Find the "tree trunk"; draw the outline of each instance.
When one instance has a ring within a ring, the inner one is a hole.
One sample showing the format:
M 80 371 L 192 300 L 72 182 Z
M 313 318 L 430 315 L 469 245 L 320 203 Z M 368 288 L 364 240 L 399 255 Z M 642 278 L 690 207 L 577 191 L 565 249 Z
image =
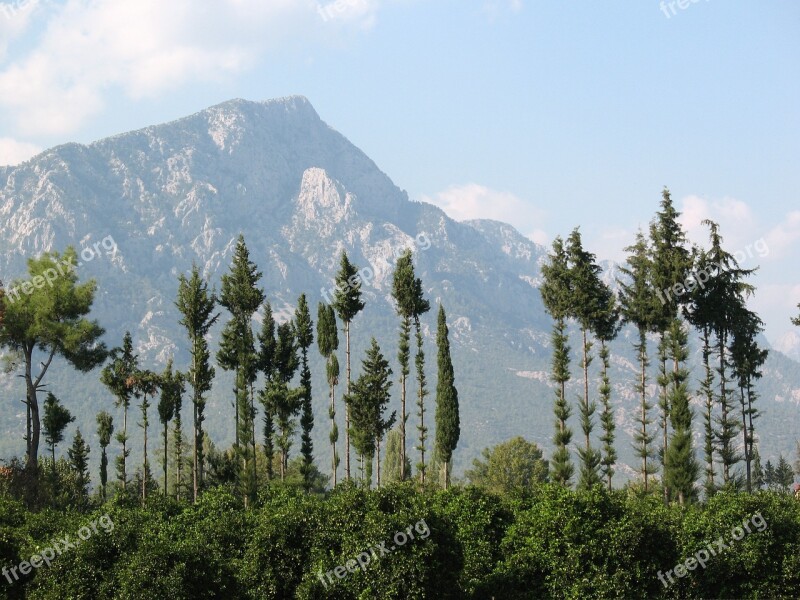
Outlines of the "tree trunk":
M 349 404 L 346 400 L 345 405 L 345 455 L 345 475 L 347 480 L 350 480 L 351 475 L 350 468 L 350 411 Z M 350 394 L 351 373 L 350 352 L 350 321 L 344 321 L 346 344 L 346 397 Z
M 588 367 L 588 361 L 587 334 L 585 329 L 582 330 L 583 342 L 583 361 L 584 383 L 584 409 L 588 419 L 589 403 Z M 589 457 L 588 452 L 590 449 L 590 435 L 587 429 L 585 433 L 585 445 L 587 452 L 587 458 Z
M 643 438 L 645 438 L 643 442 L 646 444 L 646 365 L 646 336 L 644 331 L 640 330 L 640 356 L 641 374 L 640 378 L 641 392 L 641 408 L 642 430 Z M 643 460 L 644 490 L 646 494 L 648 490 L 647 449 L 643 447 Z
M 380 459 L 380 448 L 381 442 L 380 438 L 376 438 L 376 487 L 380 489 L 381 482 Z
M 405 468 L 406 446 L 406 375 L 401 372 L 401 410 L 400 431 L 401 435 L 400 452 L 401 457 L 400 468 L 400 481 L 405 481 L 406 477 Z
M 336 444 L 331 434 L 332 456 L 332 477 L 333 487 L 336 487 L 337 483 L 337 465 Z M 331 431 L 333 431 L 335 424 L 335 386 L 332 382 L 330 385 L 330 403 L 331 425 Z
M 164 495 L 166 499 L 168 492 L 168 431 L 168 422 L 166 422 L 164 426 L 164 465 L 163 469 L 164 475 Z

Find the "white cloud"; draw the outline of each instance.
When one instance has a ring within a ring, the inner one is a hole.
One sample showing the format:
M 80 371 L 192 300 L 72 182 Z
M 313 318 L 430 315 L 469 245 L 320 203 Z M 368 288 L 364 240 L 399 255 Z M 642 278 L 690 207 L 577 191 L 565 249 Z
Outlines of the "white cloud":
M 520 232 L 539 244 L 547 244 L 549 236 L 541 227 L 544 220 L 544 211 L 508 192 L 495 190 L 475 183 L 462 185 L 453 185 L 431 197 L 423 195 L 422 200 L 438 206 L 452 218 L 458 221 L 477 219 L 490 219 L 512 224 Z
M 682 200 L 681 216 L 679 220 L 684 227 L 691 242 L 704 246 L 708 246 L 709 234 L 709 228 L 701 223 L 705 219 L 710 219 L 718 223 L 726 246 L 730 251 L 754 242 L 756 238 L 754 226 L 756 220 L 749 206 L 743 201 L 728 197 L 710 201 L 695 195 L 689 195 Z
M 497 17 L 502 11 L 519 12 L 524 8 L 524 0 L 485 0 L 483 10 L 493 19 Z
M 0 165 L 5 166 L 11 166 L 16 165 L 32 157 L 41 151 L 41 148 L 33 144 L 18 141 L 10 138 L 5 137 L 0 139 Z
M 771 255 L 775 258 L 782 258 L 789 254 L 789 250 L 800 242 L 800 211 L 794 211 L 787 214 L 784 221 L 769 231 L 765 237 L 770 249 Z
M 103 109 L 109 92 L 121 91 L 130 98 L 154 97 L 193 82 L 215 82 L 250 68 L 282 42 L 304 37 L 315 40 L 337 35 L 341 26 L 366 26 L 373 22 L 378 0 L 339 0 L 345 5 L 340 18 L 324 20 L 320 11 L 331 4 L 322 5 L 312 0 L 173 0 L 137 0 L 131 3 L 112 0 L 68 0 L 62 5 L 46 5 L 45 23 L 40 37 L 12 63 L 0 69 L 0 105 L 8 120 L 23 135 L 61 135 L 78 130 L 85 121 Z

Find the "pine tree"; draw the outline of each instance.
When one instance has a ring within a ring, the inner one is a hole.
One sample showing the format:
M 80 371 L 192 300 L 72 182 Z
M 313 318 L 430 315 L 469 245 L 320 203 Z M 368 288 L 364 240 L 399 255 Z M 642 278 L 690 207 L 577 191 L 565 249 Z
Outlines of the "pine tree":
M 688 375 L 686 368 L 681 366 L 677 372 L 673 371 L 671 378 L 670 409 L 670 417 L 672 432 L 665 454 L 664 469 L 664 485 L 681 506 L 696 498 L 695 482 L 699 472 L 699 466 L 695 457 L 692 439 L 692 422 L 693 414 L 689 404 L 689 395 L 687 383 Z M 673 318 L 670 331 L 664 338 L 669 340 L 668 356 L 674 364 L 681 365 L 685 363 L 688 357 L 688 334 L 679 320 Z
M 274 418 L 269 399 L 269 387 L 275 375 L 275 353 L 276 349 L 275 328 L 275 323 L 271 306 L 268 301 L 264 308 L 264 315 L 262 323 L 262 329 L 259 335 L 259 369 L 265 374 L 265 388 L 258 394 L 264 410 L 263 422 L 264 450 L 266 462 L 266 473 L 268 482 L 273 478 L 274 444 Z
M 638 421 L 639 429 L 634 435 L 635 455 L 643 461 L 641 471 L 644 482 L 644 491 L 648 492 L 648 478 L 657 471 L 649 460 L 655 455 L 652 446 L 655 434 L 646 427 L 652 423 L 648 413 L 653 407 L 647 400 L 647 369 L 649 365 L 646 334 L 653 329 L 656 308 L 654 288 L 652 282 L 652 263 L 646 238 L 641 232 L 637 233 L 635 244 L 624 249 L 629 253 L 626 266 L 620 270 L 627 276 L 628 281 L 620 282 L 620 299 L 623 321 L 634 325 L 638 333 L 638 342 L 633 345 L 639 357 L 640 375 L 635 389 L 640 395 L 640 413 Z
M 313 322 L 311 318 L 305 294 L 301 294 L 295 314 L 295 332 L 300 354 L 300 388 L 302 393 L 300 422 L 301 428 L 301 451 L 302 461 L 300 469 L 306 492 L 310 492 L 316 472 L 313 463 L 313 444 L 311 436 L 314 423 L 312 405 L 311 373 L 309 366 L 308 351 L 313 343 Z
M 390 401 L 390 392 L 392 370 L 382 354 L 376 340 L 372 338 L 366 357 L 362 362 L 362 373 L 353 384 L 351 393 L 346 399 L 351 408 L 351 438 L 355 449 L 364 459 L 366 469 L 365 486 L 370 487 L 372 475 L 372 460 L 377 459 L 377 485 L 380 486 L 380 443 L 385 434 L 392 426 L 397 418 L 394 412 L 388 419 L 384 419 L 384 413 Z
M 411 251 L 407 249 L 397 260 L 393 277 L 392 295 L 394 299 L 396 311 L 401 320 L 398 348 L 398 361 L 400 365 L 400 385 L 401 411 L 399 421 L 400 443 L 400 480 L 405 480 L 408 475 L 405 471 L 406 455 L 406 425 L 408 416 L 406 410 L 406 384 L 410 369 L 410 338 L 411 324 L 414 312 L 414 300 L 413 296 L 415 276 Z
M 437 357 L 438 375 L 436 394 L 436 451 L 444 467 L 443 485 L 445 490 L 449 488 L 450 474 L 450 464 L 460 436 L 460 421 L 458 397 L 458 392 L 455 386 L 454 370 L 450 353 L 446 315 L 444 308 L 440 303 L 437 320 L 437 341 L 438 353 Z
M 57 483 L 56 474 L 55 446 L 63 440 L 64 432 L 68 424 L 75 421 L 75 417 L 71 415 L 70 411 L 64 407 L 52 392 L 48 392 L 44 405 L 44 416 L 42 424 L 46 444 L 50 447 L 52 462 L 52 475 L 54 487 Z
M 196 503 L 203 480 L 203 425 L 206 395 L 210 390 L 216 370 L 210 364 L 210 354 L 205 336 L 216 321 L 220 315 L 213 313 L 216 302 L 215 293 L 209 292 L 207 284 L 200 276 L 197 266 L 193 265 L 191 274 L 188 280 L 182 273 L 179 280 L 178 298 L 176 305 L 182 315 L 180 324 L 186 328 L 190 344 L 191 365 L 187 373 L 186 380 L 192 388 L 193 420 L 193 462 L 192 466 L 193 500 Z
M 592 417 L 596 410 L 596 402 L 590 402 L 589 389 L 589 367 L 593 359 L 590 352 L 593 345 L 588 336 L 602 310 L 601 301 L 609 296 L 600 279 L 601 268 L 596 264 L 594 255 L 583 248 L 579 228 L 574 228 L 567 242 L 568 273 L 572 302 L 571 316 L 575 318 L 579 325 L 582 337 L 582 354 L 581 367 L 583 371 L 584 394 L 580 404 L 581 427 L 586 445 L 578 450 L 581 465 L 578 488 L 588 489 L 601 482 L 598 472 L 601 460 L 601 452 L 591 446 L 591 435 L 594 425 Z
M 332 477 L 333 487 L 337 486 L 337 470 L 339 463 L 336 447 L 338 439 L 338 428 L 336 423 L 335 396 L 335 388 L 338 383 L 339 373 L 339 365 L 336 353 L 339 344 L 337 331 L 336 316 L 333 307 L 320 302 L 318 308 L 317 333 L 318 346 L 321 354 L 326 360 L 326 373 L 329 386 L 329 397 L 330 401 L 329 408 L 330 430 L 329 439 L 331 444 L 332 458 Z
M 572 310 L 568 260 L 562 239 L 558 236 L 554 239 L 552 252 L 548 257 L 547 263 L 542 266 L 543 283 L 540 292 L 544 305 L 554 322 L 552 335 L 553 355 L 552 379 L 557 386 L 554 410 L 556 419 L 554 441 L 556 448 L 553 454 L 551 464 L 552 471 L 551 476 L 553 481 L 563 486 L 569 486 L 574 470 L 570 457 L 568 447 L 572 437 L 572 433 L 567 424 L 571 411 L 566 395 L 566 384 L 569 380 L 569 349 L 566 331 L 566 321 Z
M 44 379 L 56 355 L 63 357 L 70 366 L 81 372 L 88 373 L 107 359 L 107 348 L 100 340 L 104 333 L 97 321 L 90 321 L 86 317 L 91 310 L 97 285 L 93 279 L 79 285 L 75 269 L 63 269 L 64 265 L 78 265 L 77 252 L 70 246 L 61 256 L 56 252 L 46 252 L 39 258 L 28 260 L 29 282 L 18 281 L 10 288 L 16 297 L 10 295 L 3 298 L 3 325 L 0 345 L 21 357 L 24 364 L 26 419 L 26 468 L 29 494 L 35 498 L 39 463 L 38 456 L 41 433 L 41 423 L 38 394 L 44 385 Z M 19 290 L 35 281 L 46 280 L 50 282 L 48 286 L 34 285 L 30 293 L 20 295 Z M 57 271 L 61 274 L 53 282 L 48 275 Z
M 346 253 L 343 250 L 340 263 L 340 269 L 336 277 L 336 288 L 333 305 L 343 325 L 345 336 L 346 374 L 346 383 L 345 398 L 350 393 L 351 381 L 350 346 L 350 325 L 354 317 L 363 309 L 365 305 L 361 298 L 361 280 L 357 268 L 348 259 Z M 345 477 L 349 480 L 351 476 L 350 465 L 350 408 L 345 401 Z
M 659 453 L 665 473 L 663 494 L 665 502 L 669 502 L 670 496 L 665 466 L 669 432 L 670 414 L 670 396 L 679 394 L 677 389 L 681 364 L 673 361 L 671 376 L 667 371 L 667 358 L 674 343 L 669 337 L 671 331 L 678 332 L 682 331 L 682 327 L 673 323 L 679 316 L 679 309 L 688 302 L 688 297 L 684 296 L 684 284 L 688 279 L 689 270 L 691 266 L 691 256 L 686 247 L 686 236 L 678 220 L 681 215 L 674 207 L 669 190 L 665 187 L 662 192 L 660 207 L 650 228 L 652 263 L 652 282 L 656 290 L 660 303 L 656 306 L 654 328 L 659 335 L 658 353 L 659 363 L 659 372 L 658 383 L 660 388 L 659 403 L 661 414 L 662 443 Z
M 117 477 L 122 486 L 124 492 L 127 488 L 128 479 L 127 472 L 127 459 L 130 454 L 130 450 L 127 446 L 128 439 L 127 428 L 128 415 L 131 399 L 138 396 L 138 392 L 135 387 L 136 376 L 139 371 L 138 364 L 138 355 L 134 354 L 132 339 L 130 332 L 125 332 L 122 347 L 115 348 L 110 352 L 111 361 L 103 370 L 101 374 L 101 381 L 115 397 L 115 406 L 123 408 L 123 426 L 122 431 L 118 432 L 116 439 L 122 446 L 122 451 L 117 460 Z
M 166 498 L 168 491 L 168 458 L 169 422 L 177 415 L 177 411 L 182 403 L 182 395 L 185 391 L 184 381 L 181 372 L 173 372 L 173 362 L 170 358 L 164 371 L 160 377 L 161 394 L 158 408 L 159 420 L 163 427 L 163 435 L 164 449 L 163 462 L 164 494 Z M 179 482 L 176 481 L 176 489 Z
M 85 441 L 79 429 L 78 429 L 73 439 L 72 447 L 68 451 L 69 462 L 71 469 L 75 472 L 77 481 L 76 482 L 78 496 L 77 501 L 80 505 L 84 505 L 88 496 L 88 488 L 90 481 L 90 477 L 88 467 L 88 460 L 90 449 L 88 445 Z
M 102 499 L 106 501 L 107 495 L 107 486 L 108 476 L 107 469 L 108 465 L 107 448 L 111 441 L 114 429 L 112 415 L 102 410 L 96 417 L 98 427 L 97 432 L 101 449 L 100 478 Z
M 252 318 L 265 299 L 264 294 L 257 286 L 262 275 L 250 258 L 244 238 L 241 234 L 238 239 L 229 273 L 222 275 L 220 302 L 231 314 L 231 320 L 225 325 L 217 358 L 219 364 L 223 369 L 235 371 L 235 448 L 239 461 L 238 483 L 246 506 L 255 499 L 257 484 L 256 463 L 254 385 L 258 371 L 258 360 L 252 328 Z
M 757 337 L 764 329 L 764 323 L 756 314 L 745 307 L 741 309 L 735 316 L 732 329 L 732 341 L 729 347 L 733 374 L 738 384 L 742 419 L 743 449 L 746 466 L 746 487 L 748 492 L 752 492 L 752 463 L 754 439 L 754 421 L 761 415 L 753 405 L 758 396 L 754 384 L 762 375 L 761 368 L 768 357 L 768 350 L 759 348 Z

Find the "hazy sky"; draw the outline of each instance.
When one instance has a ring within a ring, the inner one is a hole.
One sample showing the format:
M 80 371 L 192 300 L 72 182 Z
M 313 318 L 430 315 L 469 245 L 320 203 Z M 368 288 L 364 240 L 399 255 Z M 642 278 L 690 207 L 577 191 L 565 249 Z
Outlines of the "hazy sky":
M 622 259 L 638 227 L 646 227 L 657 208 L 662 186 L 669 185 L 693 241 L 708 237 L 699 221 L 707 217 L 720 221 L 728 249 L 749 255 L 742 266 L 761 265 L 753 307 L 765 317 L 772 342 L 789 332 L 800 296 L 800 4 L 797 0 L 749 1 L 713 0 L 540 1 L 522 0 L 179 0 L 0 0 L 0 164 L 15 164 L 48 147 L 70 141 L 89 142 L 105 136 L 180 117 L 234 97 L 258 100 L 294 94 L 307 95 L 321 117 L 367 153 L 413 199 L 435 202 L 456 219 L 484 217 L 508 221 L 534 240 L 546 243 L 580 225 L 588 247 L 601 258 Z

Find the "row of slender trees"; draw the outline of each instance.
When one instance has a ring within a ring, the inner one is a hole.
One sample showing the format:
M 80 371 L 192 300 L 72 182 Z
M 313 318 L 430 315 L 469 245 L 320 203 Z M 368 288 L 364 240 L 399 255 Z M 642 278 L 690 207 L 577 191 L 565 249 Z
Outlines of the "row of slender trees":
M 276 463 L 281 480 L 285 479 L 299 420 L 301 469 L 304 488 L 311 490 L 316 474 L 312 436 L 314 417 L 309 353 L 314 342 L 314 325 L 305 293 L 300 295 L 292 319 L 278 324 L 259 284 L 262 274 L 250 258 L 243 236 L 239 237 L 229 271 L 223 275 L 218 295 L 195 267 L 179 279 L 176 305 L 189 342 L 189 363 L 184 373 L 176 370 L 171 359 L 161 374 L 141 367 L 129 332 L 120 345 L 109 352 L 99 339 L 105 331 L 94 321 L 87 320 L 96 288 L 94 280 L 80 285 L 71 270 L 52 290 L 41 289 L 7 304 L 0 295 L 0 342 L 17 357 L 26 381 L 27 432 L 26 469 L 36 475 L 40 425 L 37 393 L 55 355 L 60 355 L 82 372 L 106 363 L 100 377 L 123 415 L 115 440 L 121 445 L 116 465 L 118 486 L 125 492 L 131 484 L 129 414 L 133 400 L 139 401 L 143 464 L 136 478 L 143 500 L 153 487 L 148 448 L 149 407 L 158 396 L 158 416 L 162 429 L 164 494 L 168 486 L 168 467 L 172 463 L 176 494 L 190 487 L 189 497 L 196 501 L 204 483 L 205 408 L 216 374 L 214 365 L 233 374 L 233 411 L 235 437 L 231 453 L 235 482 L 246 503 L 253 500 L 259 487 L 259 462 L 263 463 L 267 481 L 278 475 L 272 472 Z M 400 415 L 387 415 L 393 372 L 373 337 L 358 378 L 351 378 L 351 324 L 364 307 L 359 269 L 342 253 L 333 302 L 318 305 L 316 329 L 317 348 L 325 360 L 331 452 L 331 482 L 336 485 L 339 462 L 336 389 L 339 384 L 339 322 L 345 337 L 345 479 L 351 479 L 351 445 L 358 456 L 365 484 L 371 484 L 373 461 L 377 468 L 376 483 L 380 485 L 380 445 L 396 421 L 400 424 L 400 480 L 412 478 L 407 466 L 407 379 L 410 373 L 410 333 L 413 324 L 416 336 L 415 359 L 419 462 L 416 476 L 425 485 L 428 429 L 425 422 L 427 388 L 421 316 L 431 309 L 416 274 L 410 249 L 397 258 L 391 292 L 399 319 Z M 437 335 L 438 365 L 435 451 L 444 468 L 444 486 L 449 482 L 449 465 L 460 435 L 459 410 L 444 307 L 439 306 Z M 45 406 L 46 435 L 55 466 L 55 445 L 63 439 L 63 429 L 74 419 L 51 393 Z M 114 434 L 114 419 L 104 410 L 96 416 L 101 449 L 100 473 L 101 495 L 108 493 L 107 450 Z M 56 252 L 28 261 L 31 279 L 63 258 Z M 207 336 L 220 317 L 219 306 L 230 316 L 222 327 L 217 353 L 213 358 Z M 184 438 L 182 419 L 183 397 L 188 392 L 191 409 L 191 439 Z M 256 426 L 259 403 L 261 407 L 263 454 L 259 453 Z M 35 350 L 45 351 L 46 358 L 35 373 Z M 262 308 L 261 331 L 254 331 L 254 319 Z M 75 253 L 70 247 L 63 255 L 69 261 Z M 191 464 L 184 463 L 188 450 Z
M 569 486 L 575 471 L 568 452 L 573 433 L 568 423 L 572 409 L 565 389 L 571 379 L 568 325 L 574 322 L 581 334 L 580 362 L 583 378 L 583 393 L 579 403 L 580 425 L 584 438 L 578 452 L 580 466 L 578 487 L 590 487 L 602 477 L 610 488 L 617 456 L 614 448 L 615 426 L 610 402 L 609 355 L 608 344 L 626 323 L 637 330 L 633 345 L 640 365 L 635 388 L 641 399 L 634 445 L 645 492 L 660 464 L 664 500 L 683 503 L 696 498 L 700 466 L 695 457 L 692 434 L 693 411 L 690 406 L 690 382 L 686 364 L 689 354 L 689 327 L 695 328 L 701 341 L 703 374 L 697 393 L 703 398 L 704 452 L 705 466 L 704 489 L 708 496 L 723 486 L 752 490 L 752 468 L 757 456 L 755 422 L 757 418 L 755 382 L 759 379 L 768 351 L 759 347 L 757 337 L 763 330 L 763 322 L 745 303 L 755 290 L 746 280 L 756 269 L 744 269 L 724 247 L 717 223 L 704 221 L 710 232 L 710 248 L 689 247 L 669 192 L 665 187 L 658 212 L 650 225 L 649 236 L 640 231 L 629 248 L 617 295 L 603 279 L 594 255 L 584 248 L 577 227 L 565 241 L 557 237 L 543 269 L 542 301 L 554 322 L 552 336 L 553 358 L 551 379 L 556 383 L 554 452 L 551 463 L 551 478 Z M 596 403 L 590 400 L 588 371 L 594 343 L 600 343 L 601 374 L 598 394 L 601 404 L 602 447 L 591 445 Z M 647 339 L 654 334 L 657 339 L 658 422 L 654 421 L 648 392 L 650 357 Z M 746 467 L 743 475 L 733 469 L 741 461 Z

